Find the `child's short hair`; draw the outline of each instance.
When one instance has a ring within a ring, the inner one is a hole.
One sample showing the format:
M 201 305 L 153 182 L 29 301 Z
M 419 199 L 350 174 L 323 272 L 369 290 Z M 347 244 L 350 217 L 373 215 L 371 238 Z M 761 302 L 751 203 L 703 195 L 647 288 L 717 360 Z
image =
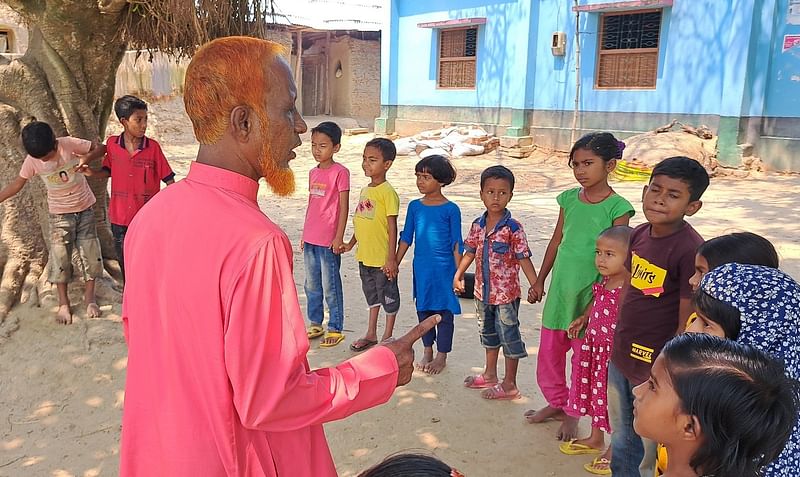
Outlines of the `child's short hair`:
M 674 389 L 681 403 L 683 412 L 699 420 L 702 442 L 689 462 L 698 474 L 722 476 L 757 476 L 760 469 L 778 457 L 789 439 L 798 415 L 798 383 L 787 377 L 782 363 L 754 347 L 708 335 L 688 333 L 677 336 L 667 343 L 661 352 Z
M 450 184 L 456 179 L 456 171 L 450 160 L 443 156 L 439 155 L 431 155 L 420 160 L 415 167 L 415 172 L 420 173 L 429 173 L 438 182 L 445 186 Z
M 630 226 L 624 225 L 619 225 L 615 226 L 612 226 L 604 230 L 599 234 L 598 238 L 605 238 L 617 241 L 624 243 L 627 247 L 630 241 L 630 237 L 633 230 Z
M 45 157 L 57 148 L 57 144 L 56 137 L 53 130 L 48 123 L 37 121 L 32 121 L 23 128 L 21 132 L 23 145 L 27 153 L 34 158 L 40 159 Z
M 694 293 L 692 299 L 692 304 L 695 311 L 712 321 L 719 324 L 725 334 L 726 338 L 733 340 L 737 339 L 741 330 L 741 313 L 738 309 L 731 305 L 713 297 L 701 288 L 698 288 Z
M 606 132 L 594 132 L 585 135 L 578 139 L 570 150 L 568 165 L 572 166 L 575 152 L 582 149 L 588 150 L 595 154 L 605 162 L 615 159 L 621 159 L 623 151 L 625 147 L 625 143 L 615 138 L 613 134 Z
M 515 181 L 512 171 L 501 165 L 495 165 L 486 169 L 481 173 L 480 180 L 480 188 L 483 190 L 486 179 L 498 179 L 505 180 L 509 183 L 511 191 L 513 192 Z
M 118 120 L 127 119 L 137 110 L 142 110 L 147 111 L 148 109 L 147 103 L 137 97 L 130 95 L 124 95 L 116 100 L 114 104 L 114 111 L 118 119 Z
M 690 201 L 696 201 L 700 199 L 707 188 L 710 182 L 708 174 L 704 167 L 697 160 L 682 156 L 676 156 L 665 159 L 656 165 L 651 174 L 650 180 L 659 175 L 664 175 L 670 178 L 678 179 L 686 183 L 689 189 L 690 195 Z
M 379 150 L 384 161 L 394 161 L 397 153 L 396 148 L 394 144 L 391 140 L 384 138 L 375 138 L 366 143 L 365 147 L 373 147 Z
M 464 477 L 460 473 L 435 457 L 423 454 L 406 453 L 389 456 L 381 462 L 359 474 L 358 477 L 445 477 L 459 476 Z
M 325 135 L 329 137 L 333 145 L 339 145 L 341 141 L 342 131 L 340 127 L 334 122 L 330 121 L 327 121 L 320 123 L 315 127 L 311 129 L 312 134 L 315 133 L 320 133 Z
M 751 232 L 737 232 L 713 238 L 700 245 L 697 250 L 697 254 L 702 256 L 707 262 L 710 270 L 727 263 L 737 263 L 767 266 L 773 268 L 779 268 L 779 258 L 773 245 L 765 238 Z

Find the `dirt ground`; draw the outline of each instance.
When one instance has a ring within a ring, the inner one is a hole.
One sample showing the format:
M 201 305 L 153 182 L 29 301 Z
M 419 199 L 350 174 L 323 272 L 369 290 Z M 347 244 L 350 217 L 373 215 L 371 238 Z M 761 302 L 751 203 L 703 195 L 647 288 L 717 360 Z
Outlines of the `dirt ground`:
M 87 320 L 80 304 L 75 325 L 62 327 L 52 321 L 56 300 L 47 294 L 38 306 L 20 305 L 9 319 L 18 320 L 19 329 L 0 343 L 0 408 L 5 410 L 0 418 L 0 476 L 92 476 L 117 474 L 120 426 L 126 364 L 126 348 L 122 334 L 119 297 L 108 278 L 101 285 L 100 303 L 104 314 L 100 319 Z M 461 385 L 465 375 L 481 370 L 484 352 L 479 345 L 473 303 L 463 300 L 463 314 L 456 318 L 454 348 L 444 372 L 436 377 L 416 373 L 413 382 L 398 390 L 388 404 L 325 426 L 340 476 L 351 476 L 394 452 L 416 450 L 433 453 L 469 476 L 582 476 L 585 457 L 568 457 L 557 451 L 556 424 L 528 425 L 522 418 L 523 411 L 544 405 L 534 379 L 541 305 L 523 304 L 520 312 L 523 334 L 530 356 L 521 362 L 518 379 L 525 398 L 512 402 L 489 402 Z M 800 226 L 795 219 L 800 177 L 768 174 L 745 179 L 723 178 L 713 180 L 702 209 L 690 222 L 707 238 L 737 229 L 757 232 L 772 240 L 781 254 L 784 270 L 800 277 Z M 576 184 L 563 160 L 542 154 L 523 160 L 501 160 L 495 154 L 455 160 L 460 176 L 444 193 L 462 208 L 464 233 L 473 218 L 482 213 L 478 181 L 481 170 L 500 161 L 517 174 L 516 192 L 509 208 L 525 226 L 538 268 L 557 217 L 556 194 Z M 305 213 L 307 172 L 314 164 L 307 140 L 292 163 L 300 188 L 293 197 L 277 199 L 263 186 L 259 198 L 262 209 L 286 231 L 295 246 L 295 280 L 303 304 L 303 263 L 297 247 Z M 184 177 L 197 148 L 180 99 L 152 105 L 150 134 L 160 142 L 179 177 Z M 347 343 L 325 351 L 313 344 L 308 356 L 313 368 L 333 365 L 353 355 L 346 346 L 365 331 L 367 314 L 353 254 L 343 259 Z M 418 196 L 413 175 L 416 156 L 398 158 L 387 176 L 401 197 L 401 224 L 407 203 Z M 342 151 L 336 158 L 351 170 L 353 191 L 368 183 L 359 166 L 363 145 L 372 135 L 344 137 Z M 417 322 L 411 297 L 411 256 L 402 265 L 400 279 L 402 302 L 395 333 L 400 334 Z M 641 224 L 640 183 L 613 183 L 614 188 L 633 203 L 638 211 L 632 222 Z M 75 303 L 80 303 L 80 286 L 71 290 Z M 357 199 L 357 192 L 351 193 L 351 210 Z

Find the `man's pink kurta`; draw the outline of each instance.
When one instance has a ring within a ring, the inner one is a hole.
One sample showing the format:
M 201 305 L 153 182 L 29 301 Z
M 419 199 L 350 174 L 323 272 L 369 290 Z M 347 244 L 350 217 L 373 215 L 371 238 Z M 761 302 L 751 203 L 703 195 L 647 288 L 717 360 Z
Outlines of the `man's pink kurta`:
M 305 355 L 309 347 L 292 274 L 292 250 L 286 235 L 261 212 L 256 201 L 258 184 L 243 175 L 193 162 L 188 177 L 158 194 L 137 214 L 131 225 L 125 243 L 127 281 L 123 304 L 123 322 L 129 351 L 122 435 L 120 472 L 122 476 L 292 476 L 336 476 L 322 424 L 387 401 L 396 387 L 398 368 L 393 352 L 379 346 L 334 368 L 310 371 Z

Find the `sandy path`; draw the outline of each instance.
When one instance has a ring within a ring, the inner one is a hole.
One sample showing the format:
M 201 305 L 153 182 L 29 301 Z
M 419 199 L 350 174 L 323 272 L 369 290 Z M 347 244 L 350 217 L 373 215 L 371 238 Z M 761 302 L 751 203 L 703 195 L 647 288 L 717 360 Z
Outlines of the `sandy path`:
M 81 476 L 116 475 L 126 359 L 126 351 L 119 321 L 120 306 L 113 292 L 100 297 L 104 318 L 87 321 L 81 306 L 74 326 L 58 327 L 49 320 L 56 301 L 47 295 L 39 307 L 20 306 L 12 313 L 21 320 L 21 328 L 0 346 L 0 428 L 0 476 Z M 472 302 L 462 301 L 464 314 L 456 319 L 454 350 L 443 374 L 433 377 L 417 373 L 411 384 L 397 391 L 388 404 L 325 426 L 340 475 L 349 477 L 391 453 L 412 449 L 432 452 L 470 476 L 582 476 L 585 458 L 560 455 L 554 437 L 558 424 L 527 425 L 521 417 L 525 409 L 544 405 L 534 380 L 541 305 L 524 304 L 521 309 L 522 329 L 531 357 L 520 363 L 519 382 L 525 398 L 514 402 L 487 402 L 461 384 L 464 376 L 481 369 L 484 354 L 479 345 Z M 800 226 L 796 221 L 795 203 L 800 185 L 800 177 L 769 175 L 754 179 L 721 179 L 713 181 L 702 210 L 691 221 L 706 238 L 732 230 L 753 230 L 774 241 L 782 257 L 785 270 L 800 277 Z M 541 158 L 503 161 L 517 174 L 517 191 L 509 207 L 526 228 L 537 266 L 540 262 L 557 216 L 556 194 L 575 184 L 569 170 L 557 161 Z M 151 133 L 160 141 L 179 176 L 184 176 L 196 149 L 188 122 L 177 100 L 153 106 Z M 458 160 L 459 179 L 444 192 L 462 208 L 464 231 L 482 209 L 478 196 L 478 175 L 482 169 L 498 160 L 494 154 Z M 306 195 L 301 191 L 291 198 L 276 199 L 263 188 L 259 199 L 264 211 L 283 227 L 296 247 L 303 221 Z M 344 259 L 347 344 L 360 335 L 366 328 L 366 311 L 353 254 Z M 401 223 L 407 203 L 418 196 L 412 175 L 416 157 L 398 158 L 388 177 L 401 196 Z M 355 192 L 367 182 L 360 171 L 360 155 L 367 136 L 346 137 L 338 160 L 350 168 Z M 397 325 L 398 333 L 410 328 L 416 321 L 411 295 L 411 256 L 401 266 L 400 286 L 403 302 Z M 323 351 L 314 344 L 308 356 L 313 367 L 332 365 L 352 355 L 345 345 Z M 306 142 L 293 163 L 299 185 L 304 185 L 313 162 Z M 639 198 L 642 184 L 614 183 L 614 187 L 638 208 L 634 223 L 642 222 Z M 295 254 L 295 278 L 302 301 L 303 272 L 302 256 Z M 77 303 L 80 288 L 72 292 Z

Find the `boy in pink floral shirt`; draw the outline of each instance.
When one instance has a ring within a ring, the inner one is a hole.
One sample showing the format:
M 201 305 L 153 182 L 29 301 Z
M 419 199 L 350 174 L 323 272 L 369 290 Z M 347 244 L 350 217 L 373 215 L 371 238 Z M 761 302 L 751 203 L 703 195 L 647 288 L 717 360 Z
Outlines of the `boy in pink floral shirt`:
M 519 359 L 527 356 L 526 348 L 520 334 L 518 315 L 521 295 L 519 273 L 520 267 L 531 285 L 536 282 L 536 271 L 530 259 L 531 254 L 522 225 L 512 218 L 506 207 L 513 195 L 514 179 L 513 173 L 504 166 L 491 166 L 481 173 L 481 198 L 487 210 L 483 215 L 474 221 L 465 242 L 465 252 L 453 281 L 455 292 L 464 292 L 463 276 L 473 261 L 476 261 L 475 286 L 474 292 L 481 340 L 486 352 L 485 371 L 481 374 L 469 376 L 464 381 L 466 387 L 477 389 L 488 388 L 481 394 L 484 399 L 518 399 L 521 395 L 515 383 Z M 498 382 L 497 363 L 501 346 L 505 357 L 505 375 L 502 382 Z M 530 287 L 527 300 L 532 301 Z

